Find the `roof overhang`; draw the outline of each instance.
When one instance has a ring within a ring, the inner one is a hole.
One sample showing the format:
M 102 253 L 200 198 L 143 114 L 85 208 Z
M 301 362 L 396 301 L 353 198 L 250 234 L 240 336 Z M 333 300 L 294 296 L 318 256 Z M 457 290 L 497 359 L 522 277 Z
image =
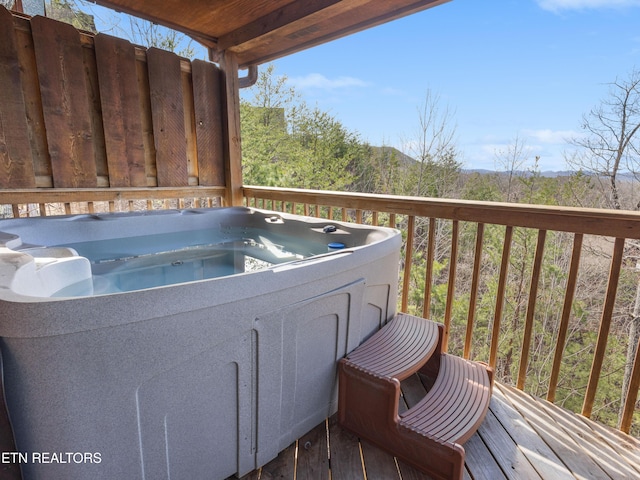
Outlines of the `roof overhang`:
M 257 65 L 317 45 L 444 3 L 450 0 L 189 0 L 96 0 L 96 3 L 184 32 L 211 49 L 214 54 L 227 50 L 235 52 L 240 67 Z

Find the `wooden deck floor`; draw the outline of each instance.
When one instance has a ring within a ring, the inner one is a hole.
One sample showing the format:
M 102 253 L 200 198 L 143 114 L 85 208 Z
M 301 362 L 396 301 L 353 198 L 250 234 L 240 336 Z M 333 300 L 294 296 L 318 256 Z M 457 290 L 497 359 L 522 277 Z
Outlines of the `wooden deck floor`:
M 640 479 L 640 440 L 573 414 L 544 400 L 535 399 L 513 388 L 496 383 L 489 413 L 478 431 L 465 445 L 466 455 L 465 479 L 513 480 L 530 479 L 558 480 L 569 479 Z M 298 440 L 267 465 L 245 476 L 242 480 L 292 479 L 297 480 L 417 480 L 429 477 L 398 461 L 392 456 L 344 431 L 338 427 L 334 416 Z M 406 405 L 412 406 L 424 391 L 417 377 L 402 384 Z

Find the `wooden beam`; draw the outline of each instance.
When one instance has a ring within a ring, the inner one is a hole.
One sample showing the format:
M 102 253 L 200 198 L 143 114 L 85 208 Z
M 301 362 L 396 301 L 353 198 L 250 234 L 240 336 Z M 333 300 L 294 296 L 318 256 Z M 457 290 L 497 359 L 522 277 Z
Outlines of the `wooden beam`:
M 308 0 L 304 2 L 293 2 L 271 12 L 264 16 L 253 21 L 242 27 L 222 36 L 218 40 L 217 49 L 223 51 L 246 42 L 260 37 L 277 29 L 300 20 L 341 1 L 342 0 Z
M 226 204 L 230 206 L 239 206 L 243 203 L 242 180 L 242 158 L 240 124 L 240 101 L 238 81 L 238 67 L 236 55 L 232 52 L 226 51 L 221 56 L 220 66 L 224 76 L 223 110 L 226 121 L 224 132 L 225 144 L 224 160 L 225 164 Z

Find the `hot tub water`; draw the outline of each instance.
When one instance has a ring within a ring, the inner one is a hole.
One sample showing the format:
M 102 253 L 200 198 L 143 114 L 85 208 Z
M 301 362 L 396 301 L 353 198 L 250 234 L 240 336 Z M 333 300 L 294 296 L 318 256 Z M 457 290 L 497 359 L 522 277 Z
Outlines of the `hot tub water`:
M 288 262 L 323 254 L 334 249 L 331 245 L 319 241 L 303 240 L 257 228 L 228 227 L 221 229 L 207 229 L 119 238 L 68 243 L 56 246 L 70 248 L 91 262 L 92 281 L 82 280 L 64 288 L 51 295 L 57 297 L 94 295 L 130 291 L 191 281 L 202 280 L 255 271 Z

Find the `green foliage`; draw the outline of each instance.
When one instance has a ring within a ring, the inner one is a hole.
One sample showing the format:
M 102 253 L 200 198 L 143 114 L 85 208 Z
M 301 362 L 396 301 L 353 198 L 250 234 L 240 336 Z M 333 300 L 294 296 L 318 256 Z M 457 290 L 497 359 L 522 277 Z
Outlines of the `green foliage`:
M 350 187 L 360 166 L 369 153 L 368 146 L 362 143 L 357 134 L 350 132 L 334 117 L 316 107 L 312 108 L 302 101 L 293 89 L 288 86 L 286 76 L 276 76 L 273 65 L 260 73 L 257 83 L 252 87 L 253 99 L 241 101 L 241 113 L 243 144 L 243 175 L 245 184 L 321 189 L 344 190 Z
M 85 30 L 96 34 L 97 32 L 93 16 L 82 11 L 77 6 L 75 1 L 61 0 L 49 0 L 46 5 L 46 12 L 47 16 L 70 24 L 79 29 Z

